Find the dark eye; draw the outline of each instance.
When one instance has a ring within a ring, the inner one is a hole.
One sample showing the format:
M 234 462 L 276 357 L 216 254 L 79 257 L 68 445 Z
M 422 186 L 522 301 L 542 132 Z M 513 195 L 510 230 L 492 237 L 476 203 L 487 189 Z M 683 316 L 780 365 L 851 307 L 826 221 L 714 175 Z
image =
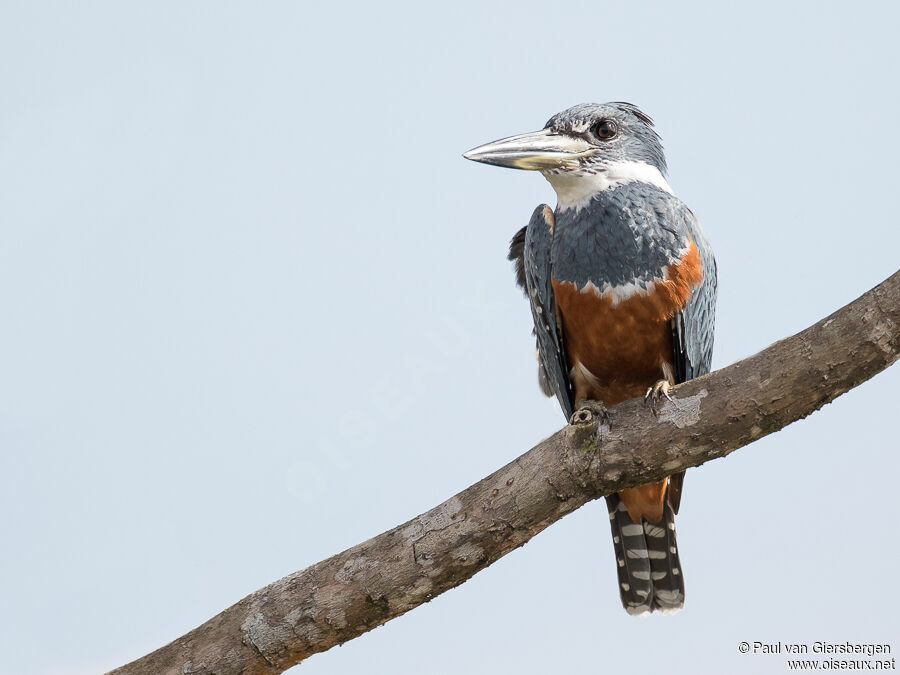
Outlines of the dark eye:
M 593 132 L 599 139 L 608 140 L 616 136 L 618 131 L 618 126 L 613 120 L 604 118 L 597 122 L 593 128 Z

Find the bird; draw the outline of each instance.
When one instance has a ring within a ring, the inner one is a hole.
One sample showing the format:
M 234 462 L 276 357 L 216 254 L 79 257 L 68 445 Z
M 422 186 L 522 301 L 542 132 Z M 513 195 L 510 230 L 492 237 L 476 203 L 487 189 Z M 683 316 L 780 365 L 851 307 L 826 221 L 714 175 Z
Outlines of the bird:
M 583 103 L 553 115 L 542 130 L 492 141 L 464 153 L 465 158 L 490 165 L 541 172 L 557 194 L 556 208 L 541 203 L 534 211 L 527 225 L 512 237 L 508 258 L 515 263 L 516 279 L 530 303 L 538 352 L 538 382 L 546 396 L 555 396 L 571 424 L 589 411 L 609 423 L 607 407 L 640 396 L 657 416 L 674 385 L 709 372 L 712 358 L 717 279 L 716 260 L 694 213 L 675 196 L 666 178 L 667 166 L 661 139 L 651 118 L 630 102 Z M 626 489 L 606 497 L 613 539 L 620 598 L 626 611 L 633 615 L 680 610 L 684 603 L 684 584 L 674 523 L 681 499 L 684 471 L 659 481 Z

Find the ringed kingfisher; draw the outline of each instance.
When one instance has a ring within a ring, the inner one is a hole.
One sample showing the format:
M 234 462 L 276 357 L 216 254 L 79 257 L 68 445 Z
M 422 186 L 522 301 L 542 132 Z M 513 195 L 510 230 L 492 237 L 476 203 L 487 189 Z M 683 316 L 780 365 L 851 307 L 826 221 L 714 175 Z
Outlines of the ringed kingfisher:
M 586 409 L 608 420 L 605 406 L 643 395 L 655 415 L 670 386 L 709 372 L 712 357 L 716 290 L 716 266 L 713 253 L 692 211 L 674 195 L 665 177 L 667 167 L 661 142 L 650 117 L 631 103 L 614 102 L 603 104 L 580 104 L 554 115 L 541 131 L 509 137 L 474 148 L 463 155 L 468 159 L 504 167 L 540 171 L 557 193 L 556 209 L 541 204 L 511 241 L 509 259 L 515 262 L 517 282 L 530 302 L 538 351 L 539 384 L 545 395 L 555 397 L 569 420 L 583 419 Z M 626 489 L 606 497 L 612 530 L 621 600 L 628 614 L 681 609 L 684 601 L 684 584 L 675 536 L 674 517 L 679 508 L 684 471 L 657 482 Z

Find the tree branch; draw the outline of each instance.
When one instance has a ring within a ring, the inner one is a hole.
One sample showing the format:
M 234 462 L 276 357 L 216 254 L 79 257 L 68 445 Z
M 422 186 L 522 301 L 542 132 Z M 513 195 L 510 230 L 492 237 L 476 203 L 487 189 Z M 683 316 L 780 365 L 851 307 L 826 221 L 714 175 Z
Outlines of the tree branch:
M 678 386 L 656 422 L 636 399 L 611 408 L 613 428 L 590 423 L 564 428 L 517 459 L 433 509 L 389 531 L 262 588 L 175 641 L 111 673 L 277 674 L 310 656 L 358 636 L 460 584 L 571 511 L 600 496 L 651 481 L 725 455 L 806 416 L 892 364 L 900 353 L 900 270 L 868 293 L 811 327 L 729 367 Z

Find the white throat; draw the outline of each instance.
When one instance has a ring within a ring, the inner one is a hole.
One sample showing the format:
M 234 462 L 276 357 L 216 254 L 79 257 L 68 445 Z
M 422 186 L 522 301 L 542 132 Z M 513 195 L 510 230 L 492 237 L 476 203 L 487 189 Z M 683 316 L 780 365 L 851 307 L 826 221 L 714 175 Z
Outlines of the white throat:
M 646 183 L 672 194 L 671 188 L 657 167 L 645 162 L 624 161 L 605 164 L 597 173 L 586 173 L 564 172 L 558 173 L 544 172 L 544 175 L 557 193 L 558 203 L 558 210 L 581 209 L 598 193 L 627 183 L 636 182 Z

